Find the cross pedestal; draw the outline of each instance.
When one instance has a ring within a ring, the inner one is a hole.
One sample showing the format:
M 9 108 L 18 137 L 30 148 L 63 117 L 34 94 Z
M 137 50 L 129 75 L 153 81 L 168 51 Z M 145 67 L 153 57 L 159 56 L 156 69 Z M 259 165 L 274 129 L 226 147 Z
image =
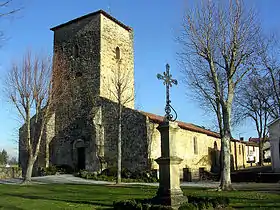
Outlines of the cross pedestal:
M 180 204 L 187 201 L 187 197 L 183 196 L 183 193 L 180 187 L 180 174 L 179 165 L 182 161 L 182 158 L 177 157 L 176 152 L 176 133 L 178 129 L 178 123 L 174 122 L 167 121 L 159 125 L 157 129 L 158 129 L 161 135 L 161 157 L 155 160 L 159 165 L 159 186 L 157 194 L 154 198 L 155 203 L 163 205 L 170 206 L 176 209 L 180 206 Z

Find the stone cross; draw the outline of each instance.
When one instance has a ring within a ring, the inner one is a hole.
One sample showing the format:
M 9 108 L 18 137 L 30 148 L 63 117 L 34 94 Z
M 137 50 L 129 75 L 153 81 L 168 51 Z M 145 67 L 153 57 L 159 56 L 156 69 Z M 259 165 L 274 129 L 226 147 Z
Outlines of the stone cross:
M 157 78 L 160 80 L 163 80 L 163 83 L 166 87 L 166 103 L 165 110 L 166 114 L 165 115 L 165 119 L 168 121 L 175 121 L 176 119 L 177 118 L 173 119 L 173 115 L 171 113 L 171 109 L 176 113 L 176 112 L 171 105 L 171 103 L 169 89 L 172 85 L 173 84 L 177 85 L 178 83 L 176 79 L 172 79 L 172 75 L 169 72 L 170 67 L 169 64 L 166 64 L 166 70 L 167 71 L 163 72 L 163 75 L 159 74 L 157 74 Z

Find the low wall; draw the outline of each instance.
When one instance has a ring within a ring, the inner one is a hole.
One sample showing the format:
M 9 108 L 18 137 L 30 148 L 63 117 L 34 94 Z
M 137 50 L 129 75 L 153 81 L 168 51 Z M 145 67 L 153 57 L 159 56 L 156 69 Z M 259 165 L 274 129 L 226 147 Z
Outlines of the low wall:
M 0 179 L 18 178 L 21 178 L 22 176 L 22 169 L 19 167 L 0 167 Z

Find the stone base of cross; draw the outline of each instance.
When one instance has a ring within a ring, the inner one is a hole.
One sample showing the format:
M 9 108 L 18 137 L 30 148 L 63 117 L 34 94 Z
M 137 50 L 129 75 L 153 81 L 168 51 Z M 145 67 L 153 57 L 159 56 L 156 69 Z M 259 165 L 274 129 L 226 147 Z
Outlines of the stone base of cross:
M 179 166 L 182 161 L 182 158 L 177 157 L 176 152 L 176 146 L 175 142 L 177 141 L 176 137 L 176 133 L 179 127 L 177 123 L 168 121 L 159 125 L 157 129 L 160 131 L 161 137 L 161 157 L 155 160 L 159 165 L 159 187 L 156 195 L 153 199 L 153 203 L 159 204 L 161 205 L 170 206 L 174 209 L 178 209 L 181 203 L 187 202 L 187 197 L 183 196 L 183 193 L 180 187 L 180 173 Z

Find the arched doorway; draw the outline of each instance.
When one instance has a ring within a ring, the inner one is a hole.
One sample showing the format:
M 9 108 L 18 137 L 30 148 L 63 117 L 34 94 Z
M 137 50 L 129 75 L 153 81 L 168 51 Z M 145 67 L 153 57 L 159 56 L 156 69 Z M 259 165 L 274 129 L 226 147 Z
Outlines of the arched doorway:
M 85 151 L 85 147 L 84 140 L 79 139 L 75 141 L 73 145 L 74 154 L 76 157 L 76 164 L 77 170 L 84 170 L 85 168 L 86 156 Z

